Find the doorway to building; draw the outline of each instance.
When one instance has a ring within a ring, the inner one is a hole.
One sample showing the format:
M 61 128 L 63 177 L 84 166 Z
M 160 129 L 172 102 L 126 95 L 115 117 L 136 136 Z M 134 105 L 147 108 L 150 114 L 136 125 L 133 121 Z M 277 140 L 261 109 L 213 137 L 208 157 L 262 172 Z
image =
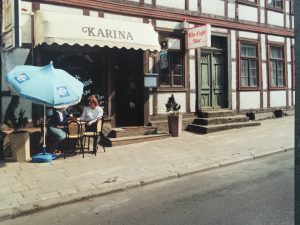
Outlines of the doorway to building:
M 198 87 L 198 95 L 200 102 L 198 100 L 198 104 L 200 104 L 201 110 L 206 109 L 213 109 L 224 108 L 228 107 L 228 100 L 227 87 L 228 81 L 227 74 L 226 45 L 226 39 L 221 37 L 212 37 L 212 48 L 208 49 L 201 49 L 200 68 L 200 77 L 197 78 L 200 79 L 200 87 Z
M 144 123 L 144 85 L 143 78 L 144 80 L 143 71 L 143 51 L 139 50 L 133 50 L 117 49 L 113 48 L 112 51 L 112 58 L 111 62 L 113 67 L 113 74 L 115 86 L 115 107 L 116 125 L 117 127 L 128 126 L 142 126 Z

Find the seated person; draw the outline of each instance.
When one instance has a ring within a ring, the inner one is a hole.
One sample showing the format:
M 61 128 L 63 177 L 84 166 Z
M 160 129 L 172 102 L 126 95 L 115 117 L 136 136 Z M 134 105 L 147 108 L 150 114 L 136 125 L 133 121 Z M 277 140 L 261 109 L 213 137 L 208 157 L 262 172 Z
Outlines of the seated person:
M 48 127 L 48 134 L 54 138 L 55 140 L 55 141 L 52 148 L 54 150 L 66 137 L 66 133 L 65 129 L 64 129 L 67 122 L 67 116 L 66 112 L 64 108 L 60 108 L 62 109 L 55 109 L 54 108 L 53 113 L 49 121 L 48 122 L 47 129 Z
M 102 117 L 103 115 L 103 110 L 99 105 L 99 103 L 95 95 L 91 95 L 93 96 L 89 96 L 88 101 L 89 106 L 84 107 L 82 115 L 80 116 L 80 120 L 86 121 L 85 127 L 86 131 L 92 131 L 96 129 L 96 123 L 97 119 Z

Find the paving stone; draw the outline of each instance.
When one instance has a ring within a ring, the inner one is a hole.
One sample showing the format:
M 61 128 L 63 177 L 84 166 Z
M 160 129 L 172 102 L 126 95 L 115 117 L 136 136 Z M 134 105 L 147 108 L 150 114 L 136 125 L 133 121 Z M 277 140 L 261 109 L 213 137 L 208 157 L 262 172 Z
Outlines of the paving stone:
M 65 196 L 74 194 L 78 192 L 75 188 L 64 188 L 66 189 L 62 189 L 57 192 L 62 196 Z
M 41 201 L 40 197 L 37 195 L 30 195 L 32 196 L 23 197 L 25 198 L 18 199 L 18 203 L 21 205 L 25 205 L 31 203 L 33 203 Z
M 97 187 L 95 185 L 91 184 L 82 184 L 84 185 L 79 185 L 74 188 L 79 192 L 86 191 L 91 189 L 95 189 Z
M 4 203 L 1 209 L 5 210 L 9 207 L 15 207 L 25 209 L 32 205 L 47 206 L 60 202 L 64 202 L 75 198 L 79 199 L 88 195 L 97 195 L 114 190 L 123 189 L 127 187 L 134 187 L 166 179 L 175 179 L 179 176 L 183 176 L 214 168 L 245 160 L 249 157 L 260 157 L 267 154 L 273 154 L 275 148 L 284 152 L 287 147 L 292 147 L 294 138 L 293 131 L 293 119 L 286 117 L 281 120 L 262 121 L 262 126 L 248 129 L 240 129 L 200 136 L 185 132 L 179 137 L 168 140 L 164 139 L 146 143 L 141 143 L 133 145 L 112 147 L 105 153 L 100 151 L 95 158 L 92 154 L 87 154 L 84 159 L 80 155 L 69 157 L 65 160 L 60 158 L 50 163 L 41 164 L 17 163 L 0 164 L 0 205 L 2 205 L 1 198 Z M 254 143 L 252 135 L 254 131 L 258 135 Z M 283 129 L 287 132 L 277 132 Z
M 55 198 L 61 197 L 60 196 L 58 192 L 47 192 L 49 193 L 44 193 L 37 195 L 39 196 L 41 200 L 45 200 Z
M 12 192 L 20 192 L 30 190 L 29 186 L 25 184 L 21 183 L 23 184 L 19 184 L 17 185 L 12 187 Z
M 23 191 L 21 191 L 21 193 L 24 199 L 25 198 L 29 198 L 35 196 L 39 196 L 37 195 L 41 194 L 45 192 L 41 189 L 39 187 L 38 189 L 34 189 Z
M 0 196 L 0 200 L 1 204 L 3 202 L 14 202 L 19 199 L 23 198 L 22 194 L 20 193 L 9 193 L 11 194 L 2 195 Z
M 19 206 L 19 204 L 17 200 L 12 200 L 10 201 L 1 201 L 0 208 L 0 210 L 10 209 L 15 207 Z

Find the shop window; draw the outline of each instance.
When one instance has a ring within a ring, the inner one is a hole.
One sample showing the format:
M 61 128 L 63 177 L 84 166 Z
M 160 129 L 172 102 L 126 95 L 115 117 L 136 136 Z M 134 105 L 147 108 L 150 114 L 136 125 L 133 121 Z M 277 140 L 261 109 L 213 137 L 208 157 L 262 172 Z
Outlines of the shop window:
M 182 87 L 184 84 L 184 78 L 183 73 L 184 75 L 183 64 L 183 53 L 181 48 L 182 44 L 180 39 L 167 38 L 163 38 L 161 42 L 162 49 L 159 55 L 159 83 L 161 87 L 165 86 L 170 87 Z
M 258 87 L 259 76 L 258 75 L 258 59 L 257 44 L 241 44 L 240 47 L 240 83 L 241 87 Z
M 284 73 L 285 69 L 284 60 L 284 48 L 282 47 L 274 46 L 270 46 L 270 49 L 269 58 L 270 56 L 269 63 L 270 83 L 271 87 L 285 87 L 285 78 Z
M 268 8 L 279 10 L 283 10 L 283 0 L 267 0 L 267 4 Z

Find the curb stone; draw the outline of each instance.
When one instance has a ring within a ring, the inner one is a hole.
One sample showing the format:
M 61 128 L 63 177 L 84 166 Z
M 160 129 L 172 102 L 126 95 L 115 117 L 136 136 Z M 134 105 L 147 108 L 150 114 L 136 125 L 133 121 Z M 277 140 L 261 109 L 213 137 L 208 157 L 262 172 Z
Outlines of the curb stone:
M 248 161 L 253 160 L 256 158 L 251 154 L 244 154 L 242 155 L 237 156 L 239 157 L 235 157 L 220 161 L 219 163 L 220 167 L 223 167 L 232 165 Z
M 266 151 L 262 152 L 252 153 L 252 154 L 255 160 L 256 159 L 257 159 L 269 156 L 275 154 L 281 153 L 293 150 L 295 148 L 291 148 L 283 149 L 285 148 L 281 148 L 277 150 Z
M 40 211 L 77 202 L 84 201 L 98 197 L 119 192 L 160 182 L 168 180 L 172 180 L 181 177 L 195 174 L 209 170 L 220 168 L 227 166 L 236 164 L 247 161 L 253 160 L 271 155 L 285 152 L 294 150 L 293 146 L 291 148 L 282 148 L 278 150 L 252 154 L 248 155 L 245 155 L 245 158 L 241 157 L 235 157 L 231 159 L 225 160 L 218 162 L 213 162 L 205 164 L 195 167 L 184 169 L 180 171 L 172 171 L 163 174 L 141 179 L 138 181 L 125 182 L 125 183 L 108 187 L 101 187 L 69 195 L 63 197 L 50 199 L 29 204 L 24 204 L 19 207 L 15 207 L 11 209 L 6 209 L 0 210 L 0 221 L 3 221 L 26 215 Z M 225 163 L 221 163 L 225 161 L 229 161 Z

